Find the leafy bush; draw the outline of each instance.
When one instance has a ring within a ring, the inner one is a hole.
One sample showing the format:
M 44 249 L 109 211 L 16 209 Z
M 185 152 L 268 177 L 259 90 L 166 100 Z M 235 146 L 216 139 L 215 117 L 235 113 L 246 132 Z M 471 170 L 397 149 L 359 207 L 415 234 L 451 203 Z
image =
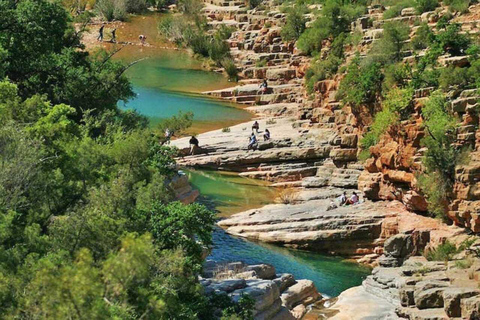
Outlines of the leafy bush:
M 194 116 L 192 112 L 188 112 L 184 113 L 180 111 L 178 114 L 169 118 L 163 119 L 157 124 L 158 135 L 162 137 L 167 129 L 169 130 L 171 134 L 174 134 L 178 136 L 182 134 L 184 130 L 188 128 L 192 125 Z
M 203 2 L 199 0 L 178 0 L 177 5 L 180 11 L 186 14 L 191 14 L 196 15 L 194 14 L 199 14 L 201 10 L 203 7 Z
M 402 88 L 406 87 L 409 83 L 412 76 L 412 69 L 410 65 L 399 62 L 399 63 L 386 66 L 384 72 L 384 80 L 382 86 L 383 92 L 387 92 L 395 87 Z
M 301 50 L 308 54 L 314 54 L 320 52 L 322 47 L 322 43 L 325 39 L 330 38 L 335 40 L 341 33 L 346 33 L 350 28 L 351 22 L 362 14 L 365 10 L 365 6 L 350 3 L 342 4 L 341 2 L 334 0 L 327 0 L 322 9 L 319 15 L 311 27 L 305 30 L 298 40 L 297 45 Z
M 411 7 L 415 6 L 415 1 L 413 0 L 404 0 L 402 1 L 397 1 L 389 3 L 387 4 L 391 6 L 383 13 L 383 18 L 386 19 L 391 19 L 400 16 L 401 12 L 404 8 Z
M 449 10 L 452 11 L 463 13 L 467 12 L 471 2 L 470 0 L 444 0 L 443 3 L 448 6 L 449 6 Z
M 256 61 L 255 65 L 257 68 L 261 68 L 266 66 L 267 65 L 267 61 L 264 59 L 260 59 Z
M 468 35 L 460 33 L 461 29 L 460 25 L 456 23 L 452 24 L 448 24 L 444 30 L 439 32 L 436 36 L 436 40 L 441 47 L 444 51 L 449 53 L 454 56 L 464 54 L 470 45 L 471 41 Z
M 391 126 L 399 121 L 403 112 L 404 114 L 411 102 L 413 94 L 413 88 L 401 89 L 395 88 L 389 91 L 382 105 L 382 110 L 375 115 L 372 125 L 367 133 L 361 141 L 362 149 L 366 149 L 377 144 L 380 138 Z
M 415 0 L 415 7 L 418 14 L 420 14 L 429 11 L 433 11 L 437 6 L 438 8 L 438 0 Z
M 114 20 L 125 20 L 127 16 L 127 13 L 140 13 L 146 10 L 147 6 L 146 0 L 97 0 L 95 6 L 96 10 L 102 18 L 108 21 Z
M 191 27 L 185 18 L 179 17 L 174 17 L 170 15 L 166 15 L 168 16 L 163 17 L 159 23 L 158 28 L 159 33 L 166 39 L 175 43 L 180 46 L 186 42 L 186 36 L 191 35 L 186 31 Z
M 463 88 L 472 83 L 469 78 L 469 68 L 462 68 L 451 66 L 450 67 L 444 68 L 440 71 L 439 83 L 439 87 L 444 90 L 448 90 L 452 86 L 457 86 Z M 472 82 L 475 83 L 475 81 Z
M 303 16 L 303 12 L 302 8 L 294 8 L 289 11 L 287 15 L 286 23 L 283 27 L 281 31 L 281 36 L 284 41 L 288 41 L 297 40 L 304 31 L 305 27 L 306 20 Z
M 315 60 L 310 66 L 306 73 L 306 85 L 308 93 L 312 93 L 314 86 L 316 82 L 324 80 L 333 75 L 338 71 L 338 68 L 342 62 L 341 59 L 331 55 L 327 59 L 323 60 Z
M 348 67 L 346 76 L 344 78 L 341 83 L 337 94 L 340 99 L 354 107 L 370 102 L 374 101 L 381 91 L 381 85 L 383 78 L 380 65 L 377 63 L 370 63 L 364 65 L 360 63 L 360 59 L 357 55 L 352 61 Z
M 224 68 L 226 73 L 227 73 L 229 80 L 234 81 L 238 81 L 238 70 L 232 58 L 224 58 L 226 59 L 222 60 L 222 67 Z
M 447 240 L 442 244 L 438 246 L 435 250 L 431 251 L 427 254 L 427 259 L 431 261 L 450 261 L 455 254 L 458 253 L 457 247 L 452 243 Z
M 409 39 L 410 28 L 406 25 L 400 22 L 387 22 L 384 26 L 383 33 L 381 39 L 375 42 L 369 54 L 369 59 L 382 64 L 388 64 L 392 62 L 400 61 L 403 57 L 402 52 L 405 46 L 406 40 Z
M 424 49 L 431 45 L 434 41 L 435 40 L 435 36 L 428 24 L 423 22 L 417 30 L 411 42 L 414 49 Z
M 422 191 L 426 194 L 430 212 L 439 217 L 446 219 L 446 210 L 455 175 L 455 166 L 465 158 L 465 151 L 454 146 L 454 142 L 456 138 L 455 129 L 457 125 L 457 121 L 454 116 L 448 112 L 445 98 L 442 93 L 437 91 L 432 94 L 422 109 L 422 115 L 424 119 L 424 125 L 426 132 L 425 136 L 420 142 L 427 148 L 422 161 L 425 167 L 425 172 L 419 179 L 419 184 Z

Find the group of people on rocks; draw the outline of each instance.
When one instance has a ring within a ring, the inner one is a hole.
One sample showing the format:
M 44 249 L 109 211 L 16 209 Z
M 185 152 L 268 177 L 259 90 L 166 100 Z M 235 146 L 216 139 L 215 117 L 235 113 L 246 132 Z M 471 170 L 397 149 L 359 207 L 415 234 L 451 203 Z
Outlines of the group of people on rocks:
M 247 150 L 254 150 L 256 149 L 258 145 L 258 141 L 256 136 L 255 133 L 256 131 L 256 134 L 259 134 L 259 131 L 260 127 L 258 121 L 255 121 L 252 126 L 252 132 L 249 138 L 249 142 L 247 148 Z M 263 137 L 265 142 L 271 139 L 270 131 L 267 129 L 266 128 Z
M 104 30 L 105 24 L 102 24 L 100 28 L 99 29 L 99 34 L 97 38 L 97 41 L 103 41 L 104 34 Z M 114 28 L 111 32 L 111 42 L 116 42 L 116 28 Z
M 98 34 L 97 41 L 103 42 L 104 34 L 105 23 L 103 23 L 100 27 L 98 31 Z M 115 43 L 116 41 L 116 28 L 114 28 L 111 32 L 111 42 Z M 146 40 L 147 38 L 145 35 L 141 34 L 140 36 L 139 34 L 139 39 L 142 46 L 145 45 Z
M 337 208 L 341 206 L 356 205 L 360 203 L 360 199 L 357 193 L 353 192 L 349 199 L 347 196 L 347 194 L 345 190 L 342 194 L 329 204 L 327 210 L 331 210 L 335 208 Z

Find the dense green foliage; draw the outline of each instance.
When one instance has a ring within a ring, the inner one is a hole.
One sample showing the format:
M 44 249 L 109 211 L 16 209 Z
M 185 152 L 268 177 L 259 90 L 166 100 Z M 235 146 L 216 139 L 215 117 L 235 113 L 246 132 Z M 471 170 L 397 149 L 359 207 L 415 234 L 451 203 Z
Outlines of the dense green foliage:
M 169 40 L 175 42 L 177 45 L 189 47 L 194 53 L 204 58 L 209 58 L 218 66 L 223 66 L 230 57 L 230 49 L 229 45 L 226 41 L 232 35 L 232 28 L 227 26 L 223 25 L 211 33 L 209 27 L 204 18 L 197 15 L 177 17 L 169 17 L 162 19 L 158 26 L 160 34 Z
M 398 22 L 387 22 L 384 26 L 382 36 L 379 40 L 375 42 L 369 54 L 369 59 L 370 59 L 383 65 L 399 61 L 403 58 L 402 52 L 405 46 L 406 40 L 409 39 L 410 28 L 405 24 Z
M 338 93 L 338 97 L 353 107 L 356 107 L 370 102 L 374 102 L 380 93 L 383 76 L 380 64 L 375 62 L 366 64 L 362 64 L 359 57 L 357 55 L 352 61 L 348 67 L 346 75 L 342 81 Z
M 234 304 L 227 296 L 222 302 L 204 295 L 197 276 L 201 268 L 203 249 L 211 245 L 214 214 L 199 204 L 184 205 L 175 201 L 169 182 L 176 176 L 175 159 L 176 150 L 162 145 L 163 127 L 157 132 L 149 128 L 145 118 L 131 111 L 123 112 L 116 108 L 117 101 L 131 96 L 130 82 L 122 75 L 126 66 L 110 62 L 106 54 L 94 57 L 81 50 L 79 35 L 73 32 L 69 16 L 58 3 L 45 0 L 0 1 L 0 75 L 9 77 L 0 82 L 0 318 L 41 319 L 215 319 L 218 309 L 227 317 L 233 315 L 239 319 L 251 319 L 252 301 L 247 297 Z M 160 124 L 180 131 L 191 124 L 192 115 L 185 114 Z
M 448 241 L 444 241 L 446 242 L 440 245 L 434 250 L 430 251 L 427 255 L 427 259 L 431 261 L 450 261 L 455 254 L 459 252 L 456 246 L 452 243 Z
M 380 112 L 376 113 L 372 124 L 369 130 L 361 141 L 362 149 L 366 150 L 377 143 L 382 134 L 384 134 L 390 127 L 398 122 L 409 106 L 411 102 L 413 94 L 413 90 L 410 88 L 403 89 L 395 88 L 388 92 L 382 104 L 382 109 Z
M 132 97 L 133 93 L 129 82 L 123 74 L 125 67 L 108 59 L 108 55 L 103 52 L 93 57 L 81 50 L 79 35 L 74 31 L 67 13 L 60 5 L 47 1 L 26 0 L 22 1 L 6 0 L 0 2 L 0 64 L 0 77 L 7 77 L 13 82 L 17 84 L 20 96 L 25 99 L 37 94 L 45 94 L 48 100 L 55 104 L 66 103 L 75 109 L 75 119 L 82 119 L 83 110 L 92 110 L 96 113 L 100 113 L 105 110 L 116 110 L 116 104 L 118 100 L 125 100 Z
M 365 11 L 365 7 L 354 1 L 327 0 L 324 5 L 319 15 L 311 27 L 306 29 L 304 33 L 299 37 L 297 45 L 305 53 L 313 55 L 320 52 L 324 41 L 328 39 L 332 41 L 341 34 L 349 31 L 350 29 L 351 22 L 358 17 Z
M 305 10 L 301 7 L 295 7 L 288 11 L 286 22 L 281 31 L 281 36 L 284 41 L 288 41 L 297 40 L 304 31 L 306 22 L 303 16 Z
M 430 212 L 440 217 L 444 217 L 449 196 L 452 190 L 455 174 L 455 167 L 462 159 L 462 150 L 455 146 L 456 130 L 457 121 L 453 115 L 447 110 L 447 104 L 444 95 L 439 92 L 434 92 L 422 109 L 422 113 L 426 134 L 421 142 L 427 149 L 424 158 L 425 172 L 419 180 L 420 187 L 427 197 Z

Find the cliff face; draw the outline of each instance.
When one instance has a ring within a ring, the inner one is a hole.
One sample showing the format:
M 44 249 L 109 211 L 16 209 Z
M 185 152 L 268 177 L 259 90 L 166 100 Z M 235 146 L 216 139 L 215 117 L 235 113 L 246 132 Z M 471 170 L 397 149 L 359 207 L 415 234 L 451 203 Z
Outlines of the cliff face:
M 408 210 L 419 212 L 428 212 L 427 200 L 420 190 L 417 178 L 423 171 L 422 158 L 426 150 L 421 144 L 421 139 L 426 135 L 421 110 L 434 88 L 427 88 L 415 90 L 412 103 L 413 109 L 408 119 L 391 126 L 380 138 L 376 145 L 369 148 L 370 158 L 362 162 L 364 169 L 358 178 L 358 189 L 362 191 L 366 198 L 373 200 L 400 200 Z M 455 145 L 465 147 L 472 151 L 466 164 L 457 165 L 453 190 L 449 199 L 447 216 L 455 224 L 469 228 L 475 232 L 480 232 L 478 182 L 480 178 L 478 162 L 478 151 L 480 135 L 477 109 L 479 96 L 476 90 L 460 90 L 452 86 L 447 93 L 448 108 L 455 116 L 458 122 Z M 383 107 L 379 105 L 368 105 L 355 112 L 336 98 L 342 74 L 337 74 L 330 79 L 317 82 L 314 87 L 314 97 L 313 102 L 303 104 L 300 108 L 299 117 L 310 119 L 312 126 L 327 126 L 336 132 L 338 149 L 330 151 L 330 157 L 338 164 L 357 160 L 360 153 L 359 142 L 368 130 L 375 112 Z M 434 29 L 437 21 L 448 12 L 446 7 L 440 7 L 431 12 L 416 16 L 414 10 L 404 9 L 400 17 L 384 20 L 381 15 L 385 8 L 377 7 L 368 9 L 369 13 L 352 24 L 352 29 L 362 34 L 363 38 L 357 47 L 346 48 L 345 57 L 348 63 L 355 51 L 363 54 L 368 51 L 381 33 L 386 22 L 397 21 L 410 25 L 413 30 L 408 41 L 411 41 L 418 27 L 418 21 L 425 22 Z M 479 5 L 473 5 L 467 14 L 458 14 L 452 21 L 460 24 L 462 33 L 476 34 L 479 30 L 474 26 L 480 9 Z M 468 56 L 441 56 L 438 60 L 439 65 L 461 67 L 469 64 Z M 404 52 L 403 63 L 409 63 L 419 58 L 411 52 Z

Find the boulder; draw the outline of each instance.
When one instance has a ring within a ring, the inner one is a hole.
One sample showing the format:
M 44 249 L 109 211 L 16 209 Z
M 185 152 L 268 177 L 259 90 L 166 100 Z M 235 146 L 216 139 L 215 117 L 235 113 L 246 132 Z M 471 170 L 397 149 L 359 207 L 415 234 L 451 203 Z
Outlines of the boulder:
M 299 304 L 312 303 L 322 297 L 318 292 L 313 282 L 309 280 L 298 280 L 295 284 L 288 288 L 283 292 L 281 296 L 282 304 L 289 309 L 291 309 Z
M 277 286 L 272 281 L 266 280 L 246 280 L 247 285 L 244 289 L 237 290 L 230 294 L 234 302 L 238 302 L 241 297 L 246 294 L 250 295 L 255 301 L 255 310 L 257 314 L 271 307 L 279 297 L 279 290 Z
M 387 256 L 391 256 L 395 258 L 404 258 L 411 254 L 414 249 L 413 243 L 411 235 L 403 234 L 398 234 L 392 237 L 391 237 L 385 241 L 384 247 L 384 251 Z
M 277 279 L 276 277 L 273 281 L 278 287 L 279 288 L 280 292 L 282 292 L 289 287 L 295 284 L 296 281 L 295 280 L 292 274 L 280 274 L 282 275 L 277 275 Z
M 443 292 L 444 308 L 447 315 L 451 317 L 462 317 L 461 308 L 461 300 L 467 298 L 479 295 L 480 291 L 476 289 L 451 287 L 444 290 Z
M 234 290 L 241 289 L 246 287 L 246 281 L 243 279 L 227 279 L 223 280 L 213 280 L 210 285 L 210 286 L 214 291 L 218 293 L 222 292 L 229 293 L 233 292 Z
M 461 315 L 463 319 L 479 319 L 480 317 L 480 300 L 478 296 L 474 296 L 474 297 L 467 298 L 465 299 L 461 299 Z
M 415 290 L 414 295 L 415 304 L 418 309 L 439 308 L 444 306 L 443 293 L 446 287 L 436 287 L 431 289 L 423 290 Z
M 275 278 L 276 274 L 275 267 L 271 265 L 267 264 L 261 264 L 257 265 L 249 265 L 244 269 L 247 271 L 255 271 L 257 277 L 261 279 L 268 279 L 270 280 Z

